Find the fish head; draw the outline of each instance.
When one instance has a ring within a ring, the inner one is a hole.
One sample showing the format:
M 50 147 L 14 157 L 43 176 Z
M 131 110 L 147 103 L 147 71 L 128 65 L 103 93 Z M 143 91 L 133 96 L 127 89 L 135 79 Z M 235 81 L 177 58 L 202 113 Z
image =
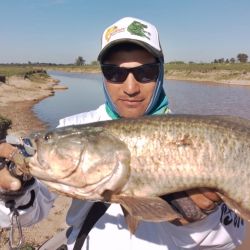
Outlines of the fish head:
M 28 164 L 31 175 L 41 180 L 55 184 L 56 183 L 65 184 L 69 186 L 81 188 L 83 194 L 98 190 L 98 195 L 107 190 L 116 190 L 121 188 L 125 183 L 129 175 L 130 153 L 125 143 L 124 143 L 115 136 L 109 133 L 102 128 L 94 127 L 85 127 L 73 126 L 63 128 L 55 129 L 47 132 L 37 133 L 31 137 L 32 143 L 36 150 L 35 156 L 31 157 Z
M 63 179 L 71 173 L 77 168 L 79 159 L 81 155 L 83 148 L 79 140 L 76 135 L 63 135 L 54 130 L 46 132 L 40 132 L 35 134 L 31 137 L 32 145 L 35 149 L 36 153 L 29 161 L 29 168 L 31 173 L 40 178 L 49 181 L 54 180 Z

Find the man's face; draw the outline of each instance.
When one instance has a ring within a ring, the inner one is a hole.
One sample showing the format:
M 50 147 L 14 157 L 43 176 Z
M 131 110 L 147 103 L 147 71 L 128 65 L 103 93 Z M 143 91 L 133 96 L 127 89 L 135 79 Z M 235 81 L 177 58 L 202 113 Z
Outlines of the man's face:
M 137 81 L 130 71 L 125 81 L 121 83 L 113 83 L 105 79 L 105 83 L 110 96 L 120 116 L 126 118 L 135 118 L 144 115 L 153 94 L 156 83 L 155 81 L 150 82 L 146 83 L 141 83 Z M 124 67 L 129 68 L 137 67 L 141 65 L 151 63 L 155 63 L 156 59 L 148 52 L 145 50 L 134 50 L 129 52 L 125 51 L 114 52 L 110 55 L 108 60 L 103 63 L 108 64 L 114 64 L 120 67 Z

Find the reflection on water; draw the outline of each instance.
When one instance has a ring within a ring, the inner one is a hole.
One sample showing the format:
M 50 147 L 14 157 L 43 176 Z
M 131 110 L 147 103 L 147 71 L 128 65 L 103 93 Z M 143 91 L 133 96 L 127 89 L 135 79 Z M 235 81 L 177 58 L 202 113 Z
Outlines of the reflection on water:
M 244 117 L 250 119 L 250 87 L 244 86 L 214 84 L 167 80 L 164 87 L 165 87 L 169 100 L 171 110 L 175 113 L 198 114 L 213 114 L 234 115 Z M 102 79 L 100 74 L 63 73 L 57 72 L 49 72 L 51 76 L 61 81 L 61 84 L 65 84 L 70 89 L 61 91 L 56 91 L 55 96 L 45 99 L 36 105 L 35 104 L 34 110 L 38 117 L 52 127 L 57 126 L 59 119 L 70 115 L 95 109 L 104 102 L 104 96 L 102 86 Z
M 171 80 L 166 82 L 166 89 L 169 97 L 171 109 L 176 113 L 208 114 L 233 115 L 244 117 L 250 119 L 250 87 L 246 86 L 227 85 L 223 84 L 204 83 L 200 83 L 179 81 L 175 81 Z

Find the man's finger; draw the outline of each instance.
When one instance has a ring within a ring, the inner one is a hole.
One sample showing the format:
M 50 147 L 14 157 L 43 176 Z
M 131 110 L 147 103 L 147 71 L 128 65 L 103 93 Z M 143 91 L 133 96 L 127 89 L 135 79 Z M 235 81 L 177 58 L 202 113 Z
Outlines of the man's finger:
M 1 143 L 0 146 L 0 157 L 6 158 L 9 159 L 13 154 L 13 153 L 17 151 L 17 148 L 7 143 Z
M 17 175 L 21 175 L 25 174 L 28 175 L 29 173 L 26 162 L 23 155 L 22 154 L 18 149 L 18 148 L 11 145 L 7 143 L 1 143 L 0 146 L 0 157 L 5 158 L 15 163 L 16 167 L 15 172 Z
M 21 188 L 21 181 L 16 178 L 11 176 L 9 172 L 5 166 L 0 172 L 0 192 L 4 192 L 17 191 Z
M 182 215 L 187 221 L 192 222 L 200 220 L 206 217 L 206 215 L 196 204 L 189 196 L 186 192 L 177 192 L 170 195 L 167 195 L 167 201 L 174 207 L 178 210 L 178 212 L 182 214 Z
M 179 219 L 177 219 L 173 221 L 171 221 L 171 223 L 177 226 L 180 226 L 185 225 L 191 223 L 189 221 L 183 218 Z
M 202 193 L 202 194 L 208 198 L 209 199 L 215 202 L 219 202 L 221 201 L 221 197 L 220 199 L 219 195 L 216 194 L 216 192 L 210 190 L 212 189 L 204 188 L 199 188 L 199 189 Z
M 192 199 L 199 208 L 205 211 L 208 210 L 213 210 L 216 206 L 216 204 L 211 200 L 204 195 L 203 194 L 203 193 L 198 190 L 200 189 L 192 189 L 194 190 L 190 190 L 186 191 L 191 199 Z

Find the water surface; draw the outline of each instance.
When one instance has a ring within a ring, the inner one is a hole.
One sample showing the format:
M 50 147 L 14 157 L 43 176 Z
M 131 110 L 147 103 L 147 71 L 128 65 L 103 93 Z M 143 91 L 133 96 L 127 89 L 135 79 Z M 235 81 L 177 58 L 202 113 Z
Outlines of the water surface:
M 169 106 L 174 113 L 197 114 L 210 114 L 231 115 L 238 116 L 250 119 L 250 86 L 244 86 L 207 83 L 188 82 L 184 81 L 168 80 L 163 83 L 169 100 Z M 62 84 L 68 86 L 68 90 L 56 91 L 55 96 L 49 97 L 40 102 L 34 106 L 33 110 L 41 120 L 49 124 L 50 127 L 54 127 L 58 125 L 58 120 L 64 117 L 78 113 L 95 109 L 105 101 L 104 97 L 102 83 L 102 78 L 100 74 L 65 73 L 59 72 L 48 72 L 52 77 L 60 80 Z

